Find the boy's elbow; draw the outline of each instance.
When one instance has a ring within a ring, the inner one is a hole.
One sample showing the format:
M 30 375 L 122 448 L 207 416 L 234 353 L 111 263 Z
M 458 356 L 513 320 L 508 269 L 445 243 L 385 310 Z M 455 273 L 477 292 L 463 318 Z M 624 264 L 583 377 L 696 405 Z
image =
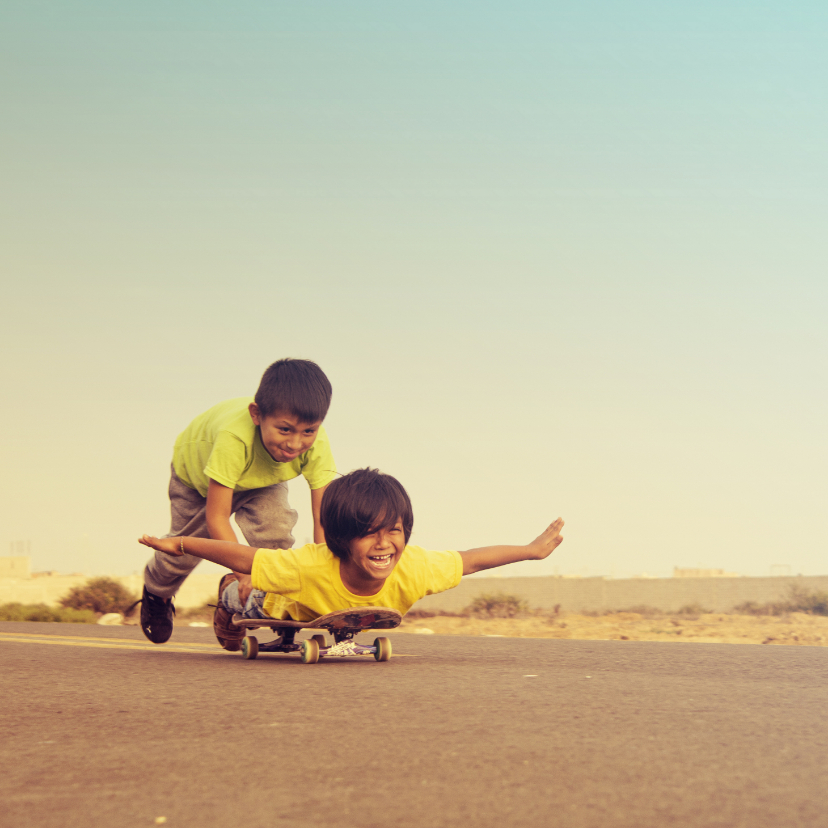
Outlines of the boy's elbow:
M 467 556 L 463 553 L 461 553 L 462 561 L 463 563 L 462 576 L 470 575 L 480 571 L 483 567 L 479 566 L 473 558 Z

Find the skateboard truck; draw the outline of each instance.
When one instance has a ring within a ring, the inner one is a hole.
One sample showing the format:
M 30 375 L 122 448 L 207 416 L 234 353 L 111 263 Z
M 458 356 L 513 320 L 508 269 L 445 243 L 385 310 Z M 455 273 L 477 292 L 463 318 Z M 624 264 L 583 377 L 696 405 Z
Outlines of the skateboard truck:
M 242 641 L 242 654 L 245 659 L 255 659 L 259 653 L 300 653 L 303 663 L 315 663 L 325 657 L 347 657 L 371 655 L 378 661 L 386 661 L 391 658 L 392 650 L 390 639 L 383 637 L 376 638 L 372 645 L 363 645 L 354 640 L 355 635 L 361 631 L 373 629 L 387 629 L 397 627 L 402 619 L 401 613 L 389 608 L 373 607 L 362 607 L 336 611 L 307 622 L 299 622 L 288 619 L 246 619 L 238 614 L 233 616 L 232 623 L 246 629 L 268 628 L 279 633 L 278 637 L 268 642 L 260 643 L 254 635 L 247 635 Z M 318 634 L 300 642 L 294 641 L 297 629 L 326 629 L 333 637 L 334 643 L 329 645 L 324 635 Z

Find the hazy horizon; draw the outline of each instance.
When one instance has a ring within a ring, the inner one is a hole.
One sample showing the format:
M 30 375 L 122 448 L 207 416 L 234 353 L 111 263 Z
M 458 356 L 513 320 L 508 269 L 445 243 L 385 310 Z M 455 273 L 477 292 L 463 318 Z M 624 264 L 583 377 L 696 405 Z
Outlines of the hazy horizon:
M 115 574 L 138 572 L 148 556 L 135 538 L 169 531 L 167 485 L 173 441 L 192 418 L 220 400 L 253 394 L 265 367 L 283 355 L 314 359 L 330 377 L 335 393 L 326 426 L 340 471 L 376 466 L 402 480 L 415 506 L 414 543 L 437 549 L 529 542 L 560 514 L 566 521 L 564 543 L 548 561 L 510 566 L 506 574 L 669 575 L 676 565 L 767 576 L 775 565 L 810 576 L 827 572 L 825 527 L 828 391 L 827 166 L 828 9 L 811 2 L 794 5 L 522 2 L 515 4 L 204 4 L 86 0 L 53 6 L 9 0 L 0 11 L 3 128 L 0 132 L 0 263 L 3 279 L 0 554 L 18 540 L 31 540 L 33 569 Z M 299 543 L 309 537 L 309 497 L 301 480 L 291 485 Z

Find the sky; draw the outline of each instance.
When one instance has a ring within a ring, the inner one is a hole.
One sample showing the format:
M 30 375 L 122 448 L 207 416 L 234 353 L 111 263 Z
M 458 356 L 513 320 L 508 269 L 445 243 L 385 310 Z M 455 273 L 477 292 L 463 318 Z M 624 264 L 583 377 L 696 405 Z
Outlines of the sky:
M 169 530 L 167 486 L 173 441 L 193 417 L 221 400 L 253 394 L 266 365 L 284 356 L 314 359 L 329 376 L 335 391 L 326 426 L 340 471 L 376 466 L 404 483 L 415 507 L 413 543 L 437 549 L 528 543 L 559 515 L 566 520 L 565 541 L 550 559 L 499 569 L 503 575 L 670 576 L 674 567 L 719 568 L 749 576 L 827 573 L 828 428 L 828 159 L 828 6 L 814 2 L 416 2 L 103 2 L 6 0 L 0 8 L 0 381 L 0 555 L 30 547 L 33 569 L 115 575 L 140 571 L 147 557 L 137 535 Z M 299 544 L 311 537 L 307 487 L 301 479 L 290 483 Z

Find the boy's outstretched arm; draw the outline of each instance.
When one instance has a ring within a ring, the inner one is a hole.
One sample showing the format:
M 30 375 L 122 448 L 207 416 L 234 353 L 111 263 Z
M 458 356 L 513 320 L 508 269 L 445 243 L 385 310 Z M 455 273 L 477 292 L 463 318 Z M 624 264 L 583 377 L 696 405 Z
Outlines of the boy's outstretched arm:
M 256 549 L 235 542 L 183 536 L 160 539 L 149 535 L 144 535 L 138 540 L 141 544 L 174 556 L 180 556 L 185 553 L 226 566 L 235 572 L 247 574 L 251 573 Z
M 558 517 L 540 536 L 530 543 L 524 546 L 497 546 L 483 547 L 460 552 L 463 560 L 463 576 L 484 570 L 501 566 L 506 564 L 529 560 L 542 560 L 549 556 L 563 540 L 560 532 L 564 524 L 562 519 Z

